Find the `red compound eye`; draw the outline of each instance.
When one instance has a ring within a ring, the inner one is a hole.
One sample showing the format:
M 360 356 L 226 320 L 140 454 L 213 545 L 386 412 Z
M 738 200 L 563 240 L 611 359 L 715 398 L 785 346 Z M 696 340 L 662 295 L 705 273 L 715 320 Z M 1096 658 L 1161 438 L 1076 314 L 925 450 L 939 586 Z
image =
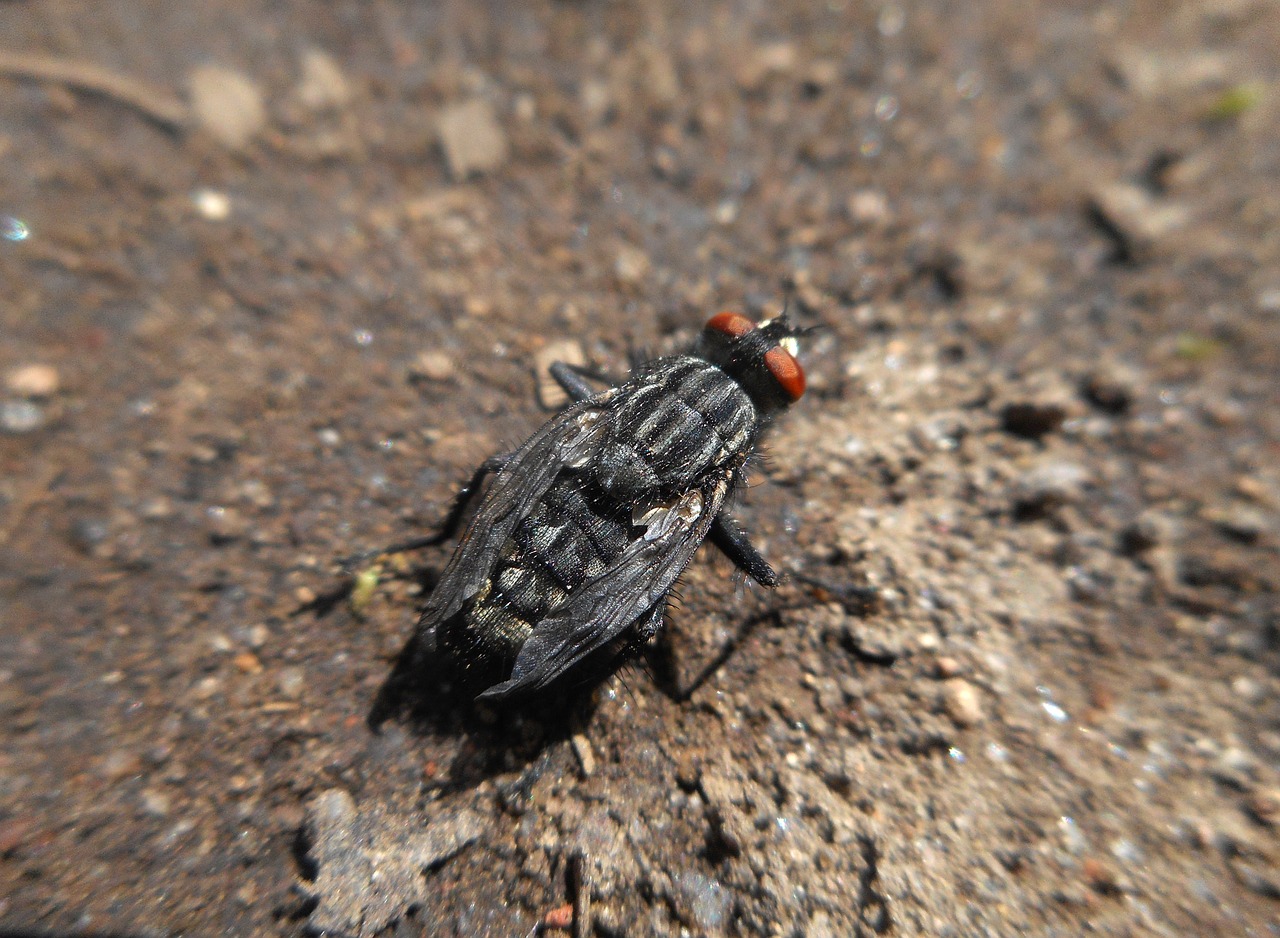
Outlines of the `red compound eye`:
M 705 326 L 705 330 L 719 332 L 732 338 L 738 338 L 747 333 L 753 331 L 756 327 L 755 323 L 740 314 L 732 312 L 722 312 L 709 319 Z
M 764 360 L 767 369 L 792 402 L 799 400 L 805 391 L 806 384 L 803 369 L 793 356 L 784 348 L 777 346 L 765 353 Z

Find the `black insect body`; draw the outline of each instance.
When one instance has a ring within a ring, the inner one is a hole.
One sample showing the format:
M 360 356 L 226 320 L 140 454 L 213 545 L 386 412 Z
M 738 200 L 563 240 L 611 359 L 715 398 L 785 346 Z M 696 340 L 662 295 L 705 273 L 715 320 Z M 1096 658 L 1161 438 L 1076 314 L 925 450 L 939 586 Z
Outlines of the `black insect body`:
M 420 618 L 418 640 L 425 653 L 448 655 L 483 699 L 499 699 L 536 692 L 573 673 L 599 669 L 652 636 L 660 627 L 669 592 L 701 542 L 708 537 L 755 580 L 772 587 L 779 578 L 722 509 L 743 478 L 744 466 L 773 416 L 804 394 L 804 373 L 794 357 L 799 331 L 784 316 L 758 325 L 740 315 L 725 312 L 710 319 L 689 354 L 655 359 L 640 365 L 626 383 L 594 395 L 579 377 L 562 365 L 552 371 L 576 400 L 513 453 L 484 463 L 459 501 L 453 521 L 489 471 L 498 471 Z

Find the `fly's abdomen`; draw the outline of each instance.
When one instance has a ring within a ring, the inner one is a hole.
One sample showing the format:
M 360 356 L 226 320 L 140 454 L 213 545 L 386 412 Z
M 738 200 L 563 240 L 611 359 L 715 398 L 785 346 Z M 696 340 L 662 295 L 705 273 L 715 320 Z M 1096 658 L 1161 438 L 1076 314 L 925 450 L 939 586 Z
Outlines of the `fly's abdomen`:
M 623 502 L 689 490 L 720 468 L 739 462 L 746 456 L 757 421 L 756 409 L 742 387 L 721 369 L 700 359 L 690 357 L 657 361 L 662 367 L 643 374 L 631 391 L 619 399 L 608 433 L 592 466 L 595 481 L 604 493 Z
M 537 624 L 583 583 L 603 573 L 629 543 L 629 515 L 622 509 L 613 510 L 585 496 L 577 476 L 565 474 L 547 493 L 532 512 L 515 528 L 486 584 L 462 610 L 453 641 L 468 646 L 472 655 L 481 654 L 499 664 L 510 664 Z

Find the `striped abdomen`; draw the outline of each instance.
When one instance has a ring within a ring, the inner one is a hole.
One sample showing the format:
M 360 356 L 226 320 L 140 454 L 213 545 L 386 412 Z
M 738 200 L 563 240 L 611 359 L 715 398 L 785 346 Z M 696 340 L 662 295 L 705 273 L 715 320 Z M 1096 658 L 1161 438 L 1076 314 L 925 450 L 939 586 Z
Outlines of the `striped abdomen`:
M 487 583 L 461 611 L 449 644 L 473 644 L 478 635 L 485 638 L 469 651 L 493 658 L 495 664 L 509 664 L 534 627 L 573 590 L 604 571 L 629 544 L 630 511 L 601 504 L 600 500 L 587 497 L 578 478 L 565 473 L 515 529 Z

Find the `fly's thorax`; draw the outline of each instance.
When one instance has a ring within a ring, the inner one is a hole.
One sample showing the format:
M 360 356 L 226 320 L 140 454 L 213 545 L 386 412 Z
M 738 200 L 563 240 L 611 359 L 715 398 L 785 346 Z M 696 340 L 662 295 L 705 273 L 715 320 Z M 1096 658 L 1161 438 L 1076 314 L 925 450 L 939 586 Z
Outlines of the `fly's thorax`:
M 691 355 L 654 360 L 643 367 L 629 383 L 623 386 L 609 408 L 606 431 L 601 435 L 597 451 L 584 472 L 599 491 L 615 502 L 633 504 L 696 487 L 728 467 L 738 466 L 749 455 L 760 427 L 760 417 L 748 393 L 719 367 Z

